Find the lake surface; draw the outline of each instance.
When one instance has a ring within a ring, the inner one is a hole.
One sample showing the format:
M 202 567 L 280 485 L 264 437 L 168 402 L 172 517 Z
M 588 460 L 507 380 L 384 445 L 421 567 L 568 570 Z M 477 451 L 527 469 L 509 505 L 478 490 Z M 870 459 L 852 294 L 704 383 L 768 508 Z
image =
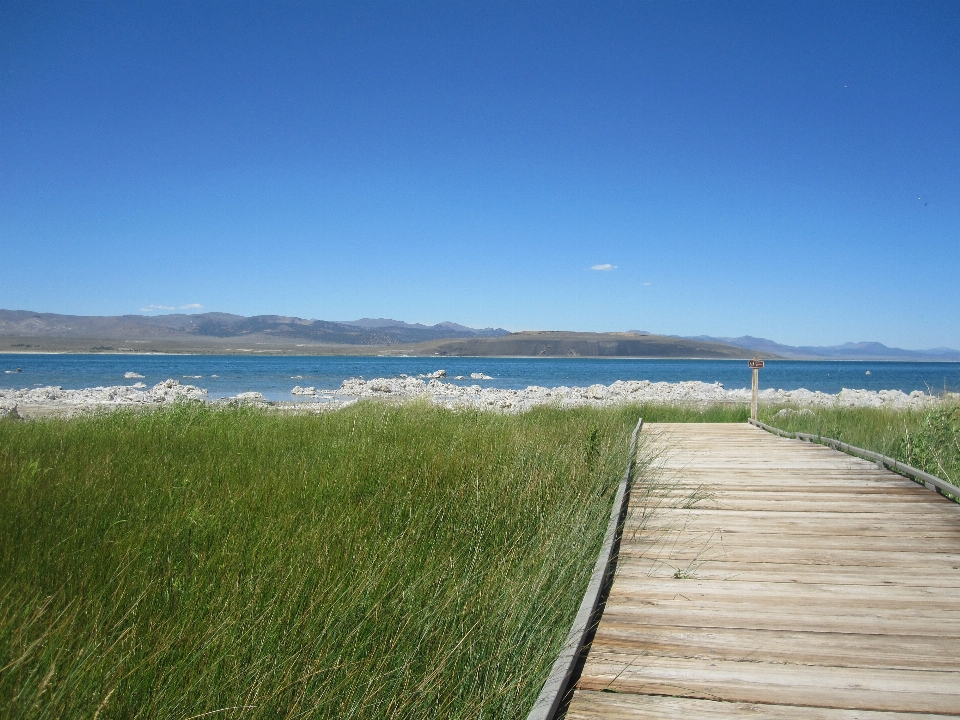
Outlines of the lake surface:
M 550 387 L 609 384 L 617 380 L 686 381 L 720 382 L 729 389 L 750 387 L 750 373 L 745 360 L 657 360 L 594 358 L 455 358 L 405 357 L 272 357 L 176 355 L 59 355 L 0 354 L 0 387 L 17 389 L 53 385 L 69 389 L 128 384 L 138 381 L 124 378 L 126 371 L 144 375 L 141 381 L 149 385 L 171 378 L 207 389 L 211 399 L 255 390 L 271 400 L 297 400 L 289 393 L 295 385 L 335 390 L 348 377 L 372 378 L 427 374 L 442 368 L 448 371 L 446 381 L 458 384 L 517 389 L 533 385 Z M 802 388 L 834 393 L 843 389 L 960 391 L 960 363 L 799 361 L 768 361 L 760 374 L 760 387 L 790 390 Z M 492 376 L 492 380 L 470 380 L 471 372 Z

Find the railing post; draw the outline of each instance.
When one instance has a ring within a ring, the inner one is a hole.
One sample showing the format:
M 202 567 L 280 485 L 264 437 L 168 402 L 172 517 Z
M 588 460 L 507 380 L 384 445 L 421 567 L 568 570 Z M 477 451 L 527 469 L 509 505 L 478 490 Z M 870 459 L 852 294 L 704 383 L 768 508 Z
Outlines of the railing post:
M 751 412 L 751 420 L 758 421 L 758 399 L 759 377 L 759 369 L 764 368 L 764 362 L 755 357 L 747 363 L 752 372 L 752 389 Z

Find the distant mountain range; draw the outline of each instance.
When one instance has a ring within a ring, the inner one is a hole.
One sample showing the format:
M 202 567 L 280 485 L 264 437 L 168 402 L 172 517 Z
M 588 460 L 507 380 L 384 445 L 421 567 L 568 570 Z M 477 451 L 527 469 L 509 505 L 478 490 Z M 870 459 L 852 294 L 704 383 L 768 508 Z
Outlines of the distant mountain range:
M 872 342 L 824 346 L 789 346 L 758 337 L 664 336 L 637 330 L 626 333 L 577 333 L 560 331 L 511 333 L 501 328 L 472 328 L 448 321 L 431 326 L 383 318 L 329 321 L 274 315 L 243 316 L 216 312 L 193 314 L 98 316 L 80 316 L 0 309 L 0 351 L 55 352 L 256 352 L 328 354 L 362 354 L 367 352 L 454 355 L 582 356 L 736 358 L 755 354 L 762 358 L 859 360 L 960 361 L 960 351 L 949 348 L 906 350 Z
M 0 310 L 0 352 L 129 352 L 231 354 L 263 353 L 271 354 L 467 356 L 746 358 L 755 353 L 729 344 L 637 333 L 583 333 L 556 331 L 510 333 L 500 328 L 475 329 L 447 321 L 431 326 L 381 318 L 365 318 L 338 322 L 269 315 L 247 317 L 224 313 L 104 316 L 77 316 L 21 311 Z
M 743 336 L 735 338 L 703 336 L 683 336 L 687 339 L 723 343 L 758 352 L 767 353 L 789 359 L 881 360 L 928 361 L 960 361 L 960 351 L 944 347 L 922 350 L 910 350 L 889 347 L 877 342 L 846 343 L 832 346 L 790 346 L 781 344 L 771 340 L 749 336 Z
M 352 326 L 367 329 L 394 332 L 399 335 L 408 331 L 416 332 L 423 331 L 436 335 L 432 339 L 475 338 L 473 337 L 500 337 L 508 334 L 507 330 L 500 328 L 490 328 L 476 329 L 448 321 L 442 322 L 432 326 L 417 323 L 413 324 L 395 320 L 382 318 L 362 318 L 354 321 L 335 321 L 339 324 Z
M 225 313 L 175 314 L 152 316 L 133 315 L 113 316 L 77 316 L 14 310 L 0 310 L 0 335 L 24 337 L 91 338 L 131 341 L 144 340 L 207 338 L 258 338 L 268 342 L 303 341 L 313 343 L 345 345 L 370 345 L 374 346 L 425 342 L 433 340 L 496 337 L 508 334 L 506 330 L 498 328 L 475 329 L 450 322 L 429 326 L 386 319 L 369 319 L 337 322 L 272 315 L 247 317 Z

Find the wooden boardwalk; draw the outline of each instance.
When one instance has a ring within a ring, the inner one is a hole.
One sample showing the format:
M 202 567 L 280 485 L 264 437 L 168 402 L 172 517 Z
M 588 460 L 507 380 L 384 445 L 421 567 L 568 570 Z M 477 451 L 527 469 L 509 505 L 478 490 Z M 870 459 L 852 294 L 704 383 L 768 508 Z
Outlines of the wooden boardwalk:
M 694 424 L 644 425 L 643 436 L 667 449 L 661 478 L 645 489 L 642 478 L 634 489 L 614 584 L 566 717 L 570 720 L 602 718 L 875 718 L 960 717 L 960 507 L 907 479 L 824 446 L 779 438 L 749 425 Z

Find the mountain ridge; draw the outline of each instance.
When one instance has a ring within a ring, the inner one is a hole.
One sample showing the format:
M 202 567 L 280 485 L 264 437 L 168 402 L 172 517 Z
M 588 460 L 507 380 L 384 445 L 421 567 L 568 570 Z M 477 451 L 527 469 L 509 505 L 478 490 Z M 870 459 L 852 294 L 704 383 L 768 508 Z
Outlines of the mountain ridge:
M 79 316 L 0 309 L 0 335 L 24 337 L 92 338 L 131 341 L 147 339 L 233 338 L 258 337 L 274 341 L 302 341 L 340 345 L 367 345 L 376 346 L 414 343 L 445 339 L 495 337 L 508 334 L 506 330 L 499 328 L 474 329 L 448 321 L 431 326 L 384 319 L 363 319 L 356 321 L 338 322 L 277 315 L 242 316 L 229 313 L 212 312 L 191 314 L 176 313 L 164 315 Z
M 685 339 L 724 343 L 750 350 L 772 353 L 787 359 L 798 359 L 874 360 L 933 361 L 960 361 L 960 351 L 945 347 L 941 347 L 924 350 L 911 350 L 887 346 L 878 342 L 848 342 L 831 346 L 790 346 L 767 339 L 747 335 L 734 338 L 700 335 L 696 336 L 677 336 Z
M 532 331 L 513 333 L 501 328 L 471 328 L 448 320 L 431 326 L 384 318 L 331 321 L 276 315 L 245 316 L 220 312 L 155 315 L 83 316 L 0 309 L 0 337 L 7 339 L 1 345 L 12 351 L 121 351 L 115 343 L 150 344 L 153 352 L 165 346 L 185 353 L 205 345 L 207 350 L 255 352 L 254 346 L 270 347 L 272 352 L 326 352 L 323 348 L 341 348 L 333 352 L 350 354 L 357 347 L 403 352 L 438 354 L 577 355 L 581 356 L 738 357 L 755 353 L 767 359 L 913 361 L 960 361 L 960 351 L 945 347 L 917 351 L 892 347 L 876 342 L 851 342 L 830 346 L 789 346 L 772 340 L 746 335 L 737 337 L 658 335 L 643 331 L 620 333 L 583 333 L 559 331 Z M 234 348 L 238 342 L 251 348 Z
M 429 326 L 382 318 L 338 322 L 274 315 L 242 316 L 226 313 L 175 314 L 158 316 L 71 316 L 48 313 L 0 310 L 0 351 L 27 352 L 159 352 L 227 354 L 265 353 L 270 354 L 325 354 L 350 355 L 367 354 L 451 356 L 720 358 L 748 358 L 753 352 L 728 344 L 635 333 L 601 333 L 550 331 L 509 332 L 499 328 L 474 329 L 448 321 Z M 776 357 L 764 352 L 763 357 Z

